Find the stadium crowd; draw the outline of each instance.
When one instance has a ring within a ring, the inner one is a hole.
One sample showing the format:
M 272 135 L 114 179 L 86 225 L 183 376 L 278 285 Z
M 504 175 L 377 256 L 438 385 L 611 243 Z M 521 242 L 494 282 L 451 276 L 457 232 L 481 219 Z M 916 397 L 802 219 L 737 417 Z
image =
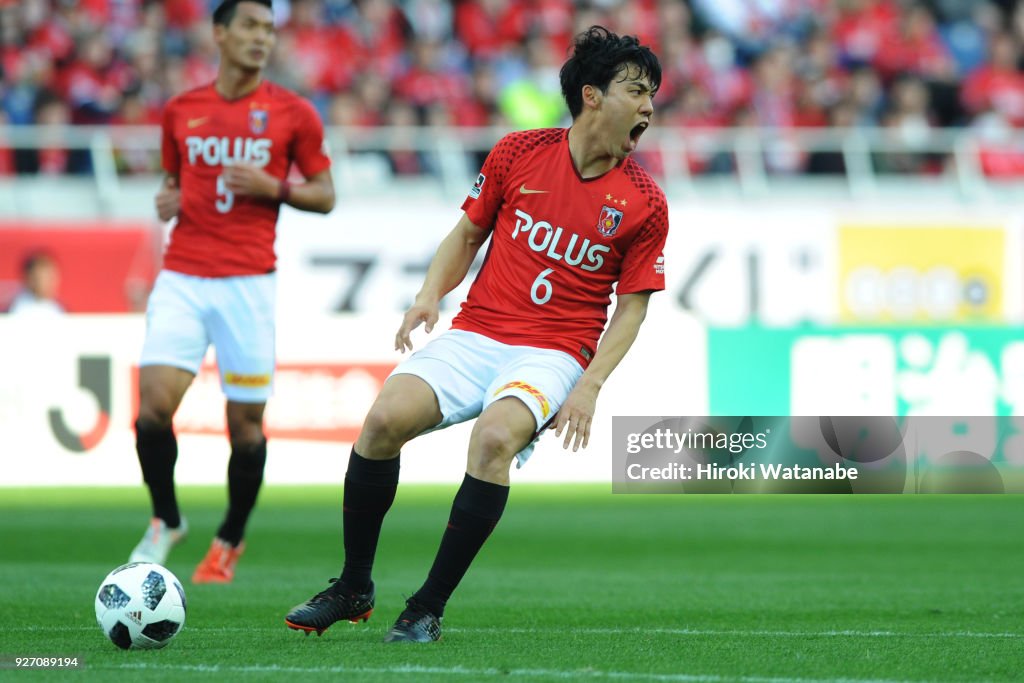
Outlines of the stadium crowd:
M 269 78 L 312 99 L 328 126 L 437 125 L 525 128 L 566 124 L 557 73 L 575 31 L 600 23 L 637 36 L 660 56 L 666 75 L 656 101 L 658 126 L 710 130 L 750 125 L 784 132 L 805 127 L 880 127 L 911 147 L 936 126 L 976 128 L 992 153 L 980 157 L 987 175 L 1024 175 L 1024 150 L 1006 149 L 1013 131 L 1024 124 L 1024 75 L 1019 70 L 1024 32 L 1024 5 L 1010 0 L 525 0 L 274 0 L 278 37 Z M 158 124 L 162 105 L 169 97 L 214 79 L 217 52 L 209 19 L 214 0 L 0 0 L 0 124 Z M 0 149 L 0 174 L 88 171 L 88 159 L 55 147 L 41 150 Z M 769 171 L 781 173 L 842 173 L 842 156 L 783 147 L 767 157 Z M 883 172 L 940 173 L 942 157 L 921 153 L 888 156 L 877 162 Z M 687 162 L 692 173 L 729 172 L 732 158 L 690 144 Z M 397 175 L 427 171 L 417 153 L 391 153 L 388 163 Z M 152 157 L 120 158 L 126 171 L 155 171 Z

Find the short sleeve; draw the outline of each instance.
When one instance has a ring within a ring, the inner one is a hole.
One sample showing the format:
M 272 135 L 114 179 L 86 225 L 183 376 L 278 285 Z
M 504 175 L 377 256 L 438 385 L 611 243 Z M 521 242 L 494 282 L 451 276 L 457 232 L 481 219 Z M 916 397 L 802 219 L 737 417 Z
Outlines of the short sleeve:
M 665 289 L 665 266 L 664 249 L 668 232 L 668 221 L 667 206 L 662 194 L 652 207 L 652 213 L 642 227 L 641 232 L 629 247 L 623 261 L 619 281 L 616 290 L 616 294 L 627 294 L 645 291 L 660 291 Z
M 180 157 L 174 134 L 174 105 L 172 101 L 165 106 L 162 114 L 161 131 L 161 166 L 168 175 L 177 176 L 180 170 Z
M 321 119 L 310 103 L 298 97 L 296 111 L 296 135 L 293 150 L 294 161 L 305 178 L 309 178 L 327 169 L 332 165 L 324 138 L 324 131 Z
M 514 141 L 513 134 L 505 136 L 499 141 L 488 155 L 476 180 L 461 208 L 465 211 L 472 224 L 485 229 L 492 229 L 504 198 L 504 184 L 519 149 Z

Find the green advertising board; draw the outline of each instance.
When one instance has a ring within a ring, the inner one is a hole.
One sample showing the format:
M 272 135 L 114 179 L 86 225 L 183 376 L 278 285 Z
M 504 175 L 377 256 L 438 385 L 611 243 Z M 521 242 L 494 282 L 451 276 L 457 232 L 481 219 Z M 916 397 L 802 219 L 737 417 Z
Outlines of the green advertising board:
M 807 327 L 780 329 L 748 327 L 740 328 L 713 328 L 708 330 L 709 405 L 712 414 L 728 415 L 749 414 L 772 415 L 799 414 L 926 415 L 1024 415 L 1024 329 L 1007 327 L 955 329 L 945 328 L 829 328 Z
M 708 329 L 709 408 L 712 415 L 771 415 L 894 416 L 905 426 L 915 421 L 928 427 L 914 431 L 916 452 L 927 462 L 935 462 L 953 452 L 976 453 L 991 462 L 1018 471 L 1024 471 L 1024 329 L 1007 327 L 958 328 L 844 328 L 805 327 L 784 329 L 749 327 Z

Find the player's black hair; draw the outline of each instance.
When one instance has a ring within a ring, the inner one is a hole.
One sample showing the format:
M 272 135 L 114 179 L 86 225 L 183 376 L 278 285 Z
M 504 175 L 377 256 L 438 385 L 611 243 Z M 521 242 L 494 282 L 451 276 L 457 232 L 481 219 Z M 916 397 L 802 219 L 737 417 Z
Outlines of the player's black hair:
M 212 16 L 214 24 L 226 26 L 230 23 L 234 16 L 237 6 L 241 2 L 252 2 L 266 7 L 272 10 L 272 0 L 223 0 L 214 11 Z
M 639 74 L 630 71 L 629 78 L 649 79 L 654 92 L 660 87 L 662 73 L 659 60 L 649 47 L 641 45 L 636 36 L 620 36 L 601 26 L 595 25 L 575 37 L 573 54 L 562 67 L 560 73 L 561 88 L 572 118 L 576 118 L 583 111 L 582 88 L 588 84 L 598 88 L 605 94 L 613 79 L 625 65 L 635 65 L 639 70 Z

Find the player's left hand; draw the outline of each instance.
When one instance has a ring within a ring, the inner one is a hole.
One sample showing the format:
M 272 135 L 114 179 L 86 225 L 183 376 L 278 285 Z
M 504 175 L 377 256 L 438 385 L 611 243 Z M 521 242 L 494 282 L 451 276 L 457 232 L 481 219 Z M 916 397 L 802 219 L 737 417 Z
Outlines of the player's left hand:
M 271 198 L 276 198 L 280 187 L 280 181 L 255 165 L 242 163 L 238 164 L 225 165 L 221 173 L 228 190 L 238 195 L 242 195 Z
M 598 393 L 598 388 L 582 382 L 577 384 L 559 409 L 558 416 L 553 427 L 556 437 L 560 437 L 565 429 L 563 448 L 568 449 L 571 442 L 574 453 L 581 447 L 586 448 L 588 444 L 593 417 L 595 413 Z
M 396 334 L 395 341 L 395 350 L 405 354 L 406 350 L 412 350 L 413 346 L 410 335 L 412 331 L 422 324 L 425 326 L 425 330 L 429 335 L 439 318 L 439 305 L 437 300 L 429 299 L 422 299 L 419 295 L 413 305 L 406 311 L 400 328 Z

